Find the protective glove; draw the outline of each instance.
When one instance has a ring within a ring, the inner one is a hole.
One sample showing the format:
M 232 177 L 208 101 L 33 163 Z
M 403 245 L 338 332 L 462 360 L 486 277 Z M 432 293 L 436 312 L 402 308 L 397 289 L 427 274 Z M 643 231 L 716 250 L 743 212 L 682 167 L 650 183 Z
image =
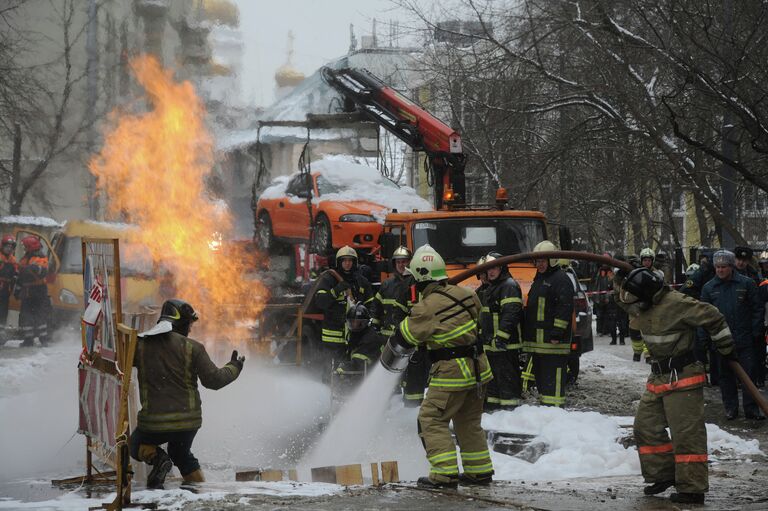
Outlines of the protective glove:
M 345 281 L 342 281 L 333 288 L 334 293 L 338 296 L 346 292 L 346 290 L 351 289 L 351 287 L 349 283 Z
M 229 363 L 238 368 L 238 371 L 242 371 L 243 366 L 245 358 L 244 356 L 238 356 L 238 352 L 237 350 L 233 350 L 231 357 L 231 359 Z

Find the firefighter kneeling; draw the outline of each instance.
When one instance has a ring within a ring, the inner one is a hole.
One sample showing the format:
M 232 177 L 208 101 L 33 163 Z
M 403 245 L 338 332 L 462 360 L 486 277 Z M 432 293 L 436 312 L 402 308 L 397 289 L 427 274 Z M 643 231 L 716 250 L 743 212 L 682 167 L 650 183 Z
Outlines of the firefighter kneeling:
M 616 303 L 627 311 L 644 337 L 651 359 L 651 371 L 635 417 L 634 428 L 643 477 L 650 485 L 643 490 L 646 495 L 660 494 L 673 485 L 679 492 L 671 494 L 670 501 L 681 503 L 704 503 L 704 493 L 708 491 L 707 436 L 703 418 L 704 404 L 703 387 L 706 380 L 703 366 L 693 354 L 696 328 L 701 327 L 707 331 L 718 350 L 727 359 L 734 359 L 734 345 L 731 333 L 722 314 L 713 306 L 684 295 L 665 286 L 663 278 L 647 268 L 637 268 L 628 274 L 617 272 L 615 279 Z
M 446 283 L 447 275 L 443 258 L 431 247 L 425 244 L 413 254 L 409 269 L 421 294 L 421 300 L 415 305 L 388 342 L 381 357 L 382 364 L 390 371 L 404 370 L 410 356 L 418 346 L 426 344 L 432 365 L 428 390 L 419 411 L 418 427 L 430 466 L 429 476 L 419 478 L 418 485 L 426 488 L 456 487 L 458 483 L 487 485 L 492 481 L 493 469 L 485 434 L 480 424 L 486 387 L 492 376 L 482 344 L 477 341 L 477 323 L 481 305 L 477 296 L 472 290 Z M 463 473 L 459 476 L 457 448 L 448 425 L 452 420 L 463 466 Z

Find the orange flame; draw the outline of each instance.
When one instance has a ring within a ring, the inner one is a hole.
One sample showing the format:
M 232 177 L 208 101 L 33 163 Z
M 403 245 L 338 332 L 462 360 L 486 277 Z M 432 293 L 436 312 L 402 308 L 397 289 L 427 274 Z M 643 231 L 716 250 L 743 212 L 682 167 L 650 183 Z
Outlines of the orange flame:
M 171 71 L 163 69 L 153 57 L 141 56 L 131 60 L 132 71 L 145 92 L 143 99 L 152 109 L 138 113 L 113 112 L 102 150 L 88 165 L 97 179 L 97 188 L 107 201 L 107 210 L 112 217 L 121 218 L 138 226 L 136 234 L 130 241 L 147 246 L 154 261 L 169 269 L 174 281 L 176 296 L 190 302 L 199 312 L 206 332 L 242 337 L 243 332 L 233 332 L 234 323 L 256 318 L 264 306 L 269 292 L 259 281 L 245 279 L 246 273 L 256 267 L 255 255 L 244 250 L 211 250 L 210 244 L 220 232 L 226 241 L 233 222 L 226 205 L 213 199 L 206 191 L 205 182 L 213 167 L 213 142 L 204 124 L 205 109 L 190 82 L 174 82 Z

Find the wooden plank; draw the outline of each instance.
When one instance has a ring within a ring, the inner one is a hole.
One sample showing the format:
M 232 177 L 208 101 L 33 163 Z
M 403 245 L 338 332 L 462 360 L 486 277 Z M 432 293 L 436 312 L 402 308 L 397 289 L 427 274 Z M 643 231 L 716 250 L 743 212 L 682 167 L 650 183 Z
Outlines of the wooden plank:
M 382 481 L 385 483 L 395 483 L 399 482 L 399 478 L 398 467 L 397 461 L 383 461 L 380 463 L 382 474 Z
M 380 484 L 379 473 L 378 468 L 378 464 L 374 462 L 370 464 L 372 477 L 371 476 L 372 485 L 377 486 L 381 485 Z
M 283 474 L 282 470 L 266 469 L 261 472 L 261 481 L 283 481 Z
M 297 469 L 289 469 L 288 472 L 288 476 L 290 481 L 298 481 Z
M 336 483 L 336 466 L 327 466 L 325 467 L 319 467 L 311 468 L 311 481 L 313 482 Z
M 336 466 L 336 480 L 337 484 L 348 486 L 353 485 L 363 485 L 362 468 L 361 464 L 352 464 L 348 465 Z
M 245 471 L 236 472 L 236 481 L 242 482 L 247 481 L 254 481 L 259 480 L 260 475 L 262 470 L 249 470 Z

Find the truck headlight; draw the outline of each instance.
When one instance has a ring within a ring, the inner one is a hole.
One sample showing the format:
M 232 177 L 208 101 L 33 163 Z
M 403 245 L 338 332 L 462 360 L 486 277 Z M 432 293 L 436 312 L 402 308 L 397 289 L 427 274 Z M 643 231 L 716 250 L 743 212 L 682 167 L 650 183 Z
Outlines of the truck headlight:
M 59 299 L 61 303 L 72 305 L 78 305 L 79 301 L 76 295 L 72 292 L 66 289 L 62 289 L 59 294 Z
M 374 217 L 370 215 L 356 214 L 345 214 L 340 217 L 340 222 L 374 222 L 376 221 Z

